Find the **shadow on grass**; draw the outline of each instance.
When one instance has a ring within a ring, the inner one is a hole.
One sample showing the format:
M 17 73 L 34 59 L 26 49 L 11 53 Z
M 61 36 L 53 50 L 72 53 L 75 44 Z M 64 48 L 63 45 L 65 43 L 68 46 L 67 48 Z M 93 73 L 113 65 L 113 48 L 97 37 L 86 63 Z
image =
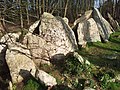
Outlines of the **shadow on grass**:
M 62 85 L 58 85 L 54 86 L 51 90 L 74 90 L 68 87 L 69 86 Z
M 120 37 L 118 41 L 118 39 L 115 39 L 111 38 L 110 41 L 114 43 L 120 44 L 120 39 Z
M 116 43 L 120 44 L 120 32 L 118 32 L 111 34 L 111 35 L 109 39 L 110 41 Z
M 114 45 L 109 45 L 107 41 L 107 43 L 103 43 L 98 42 L 94 43 L 88 43 L 89 46 L 94 46 L 94 47 L 102 49 L 107 50 L 113 51 L 120 52 L 120 48 L 119 44 L 113 43 L 112 44 Z M 111 43 L 111 42 L 110 41 L 110 43 Z
M 90 51 L 79 51 L 80 55 L 81 55 L 91 63 L 98 66 L 103 67 L 109 68 L 112 69 L 119 71 L 120 71 L 120 53 L 117 53 L 117 56 L 114 51 L 113 54 L 109 53 L 111 54 L 106 54 L 102 53 L 104 54 L 98 53 L 99 51 L 100 50 L 96 51 L 93 53 L 88 52 Z M 102 49 L 104 49 L 103 47 Z M 109 50 L 108 48 L 107 50 Z M 93 49 L 92 51 L 94 51 Z M 104 50 L 103 52 L 105 52 Z M 97 51 L 97 55 L 96 53 Z

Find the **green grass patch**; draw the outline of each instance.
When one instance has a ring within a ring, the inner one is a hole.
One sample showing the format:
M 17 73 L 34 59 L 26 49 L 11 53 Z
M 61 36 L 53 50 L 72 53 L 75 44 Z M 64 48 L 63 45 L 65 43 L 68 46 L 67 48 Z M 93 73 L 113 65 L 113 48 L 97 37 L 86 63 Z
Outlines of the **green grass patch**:
M 116 32 L 112 34 L 111 35 L 109 39 L 111 42 L 120 43 L 120 32 Z
M 95 65 L 102 67 L 110 68 L 120 71 L 119 67 L 120 69 L 120 42 L 119 44 L 120 38 L 118 37 L 120 34 L 120 32 L 114 32 L 116 33 L 111 34 L 109 41 L 105 43 L 100 42 L 90 43 L 87 44 L 87 48 L 83 48 L 77 52 L 81 53 L 79 54 L 81 55 Z
M 28 80 L 25 85 L 23 89 L 24 90 L 46 90 L 46 87 L 42 84 L 33 78 L 32 78 Z

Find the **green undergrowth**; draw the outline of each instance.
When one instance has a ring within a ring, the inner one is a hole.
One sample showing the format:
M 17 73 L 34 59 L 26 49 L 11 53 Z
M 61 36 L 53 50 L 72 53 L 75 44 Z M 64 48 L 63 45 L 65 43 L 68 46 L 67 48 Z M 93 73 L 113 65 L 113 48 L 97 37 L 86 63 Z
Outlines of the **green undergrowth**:
M 82 90 L 86 87 L 90 87 L 95 89 L 96 90 L 119 90 L 120 86 L 120 82 L 112 81 L 112 79 L 114 79 L 117 74 L 115 71 L 115 70 L 105 67 L 95 66 L 97 65 L 91 64 L 92 65 L 81 64 L 75 57 L 71 56 L 68 57 L 67 56 L 64 62 L 64 66 L 63 64 L 53 65 L 47 66 L 49 65 L 44 65 L 40 66 L 40 69 L 42 69 L 47 72 L 51 75 L 55 77 L 57 79 L 58 85 L 53 89 L 51 90 Z
M 120 32 L 116 32 L 112 34 L 111 33 L 110 40 L 111 41 L 116 43 L 120 43 Z
M 23 90 L 45 90 L 46 89 L 44 85 L 40 84 L 39 82 L 34 79 L 32 79 L 32 78 L 28 80 L 23 88 Z

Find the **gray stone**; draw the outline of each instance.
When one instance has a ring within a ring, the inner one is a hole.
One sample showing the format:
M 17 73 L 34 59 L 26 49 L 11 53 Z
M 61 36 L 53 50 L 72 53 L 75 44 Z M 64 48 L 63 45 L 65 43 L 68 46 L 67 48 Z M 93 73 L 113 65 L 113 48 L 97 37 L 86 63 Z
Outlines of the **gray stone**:
M 34 63 L 29 56 L 30 53 L 29 50 L 27 50 L 22 47 L 15 46 L 13 47 L 9 48 L 11 49 L 7 49 L 6 54 L 6 58 L 5 56 L 7 64 L 9 68 L 11 77 L 12 77 L 12 82 L 14 83 L 18 83 L 27 78 L 30 74 L 34 76 L 35 77 L 36 68 Z
M 67 25 L 69 22 L 68 18 L 64 17 L 63 19 Z
M 88 87 L 86 87 L 82 90 L 95 90 L 95 89 Z
M 96 23 L 93 18 L 91 18 L 78 24 L 77 32 L 78 36 L 78 44 L 83 46 L 86 45 L 87 42 L 94 42 L 101 41 L 98 28 Z
M 50 86 L 51 87 L 56 85 L 57 83 L 55 78 L 44 71 L 42 70 L 38 70 L 37 73 L 36 78 L 38 78 L 38 80 L 41 80 L 39 81 L 45 84 L 45 86 Z
M 52 49 L 54 45 L 50 43 L 48 43 L 43 39 L 40 37 L 36 35 L 30 34 L 32 35 L 29 34 L 27 35 L 26 35 L 23 42 L 26 46 L 27 46 L 28 50 L 29 48 L 32 56 L 32 60 L 34 60 L 34 62 L 38 65 L 42 64 L 41 63 L 45 64 L 44 63 L 50 64 L 49 59 L 50 59 L 49 54 L 51 53 L 55 53 L 55 50 Z
M 77 52 L 74 52 L 73 55 L 74 57 L 78 59 L 78 60 L 81 64 L 85 64 L 90 65 L 90 62 L 87 60 L 83 59 L 82 55 L 81 57 Z
M 48 42 L 50 42 L 59 47 L 58 49 L 60 49 L 61 46 L 61 50 L 63 46 L 67 49 L 62 51 L 63 52 L 59 51 L 62 53 L 64 52 L 66 55 L 66 53 L 74 51 L 77 47 L 75 37 L 73 32 L 64 21 L 63 19 L 59 17 L 55 17 L 52 15 L 48 13 L 44 13 L 42 16 L 41 23 L 41 37 Z
M 111 25 L 114 29 L 115 31 L 119 31 L 119 27 L 120 27 L 117 21 L 113 19 L 113 18 L 108 12 L 108 15 L 109 21 Z
M 92 12 L 94 11 L 90 10 L 88 11 L 86 11 L 84 15 L 83 15 L 79 18 L 76 20 L 75 19 L 74 26 L 81 22 L 83 22 L 87 20 L 92 16 Z
M 0 40 L 1 43 L 4 43 L 8 45 L 8 47 L 13 47 L 14 46 L 16 42 L 19 38 L 20 33 L 8 33 L 4 35 Z
M 120 35 L 116 38 L 119 38 L 120 40 Z
M 38 35 L 35 34 L 34 36 L 32 33 L 28 33 L 25 37 L 23 41 L 24 45 L 26 45 L 30 50 L 32 57 L 33 55 L 34 60 L 38 62 L 38 63 L 42 61 L 43 63 L 43 61 L 48 63 L 52 57 L 58 54 L 61 54 L 66 55 L 67 53 L 75 51 L 77 49 L 77 45 L 75 37 L 73 32 L 71 28 L 65 23 L 63 19 L 59 17 L 55 17 L 52 15 L 48 13 L 44 13 L 41 18 L 41 26 L 40 24 L 39 28 L 40 26 L 39 33 Z
M 120 81 L 120 74 L 119 74 L 114 78 L 118 81 Z
M 107 23 L 109 22 L 105 20 L 100 13 L 97 8 L 94 8 L 94 16 L 93 14 L 94 19 L 96 22 L 99 29 L 99 32 L 104 41 L 108 41 L 109 38 L 111 33 L 112 33 L 113 29 L 109 23 Z
M 33 33 L 36 27 L 39 25 L 40 21 L 39 19 L 38 21 L 37 21 L 30 26 L 29 29 L 29 33 Z M 39 29 L 40 31 L 40 26 Z

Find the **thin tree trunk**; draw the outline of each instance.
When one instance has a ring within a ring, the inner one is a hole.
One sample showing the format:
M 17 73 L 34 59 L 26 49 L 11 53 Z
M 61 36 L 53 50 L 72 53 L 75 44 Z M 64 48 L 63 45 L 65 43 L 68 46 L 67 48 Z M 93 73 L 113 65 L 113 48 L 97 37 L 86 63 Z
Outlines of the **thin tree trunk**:
M 29 4 L 29 0 L 27 0 L 26 10 L 27 16 L 27 23 L 28 27 L 30 23 L 29 16 L 29 9 L 28 11 L 29 7 L 28 8 Z
M 20 18 L 21 28 L 23 28 L 23 20 L 22 9 L 21 4 L 21 0 L 19 0 L 20 12 Z
M 66 17 L 68 6 L 68 4 L 69 0 L 67 0 L 66 3 L 64 15 L 64 17 Z
M 45 13 L 44 12 L 44 11 L 45 5 L 44 7 L 45 3 L 44 5 L 44 0 L 41 0 L 41 14 Z
M 36 14 L 39 19 L 39 5 L 38 7 L 39 3 L 39 0 L 36 0 Z
M 46 8 L 45 10 L 47 13 L 48 9 L 48 0 L 46 0 Z

